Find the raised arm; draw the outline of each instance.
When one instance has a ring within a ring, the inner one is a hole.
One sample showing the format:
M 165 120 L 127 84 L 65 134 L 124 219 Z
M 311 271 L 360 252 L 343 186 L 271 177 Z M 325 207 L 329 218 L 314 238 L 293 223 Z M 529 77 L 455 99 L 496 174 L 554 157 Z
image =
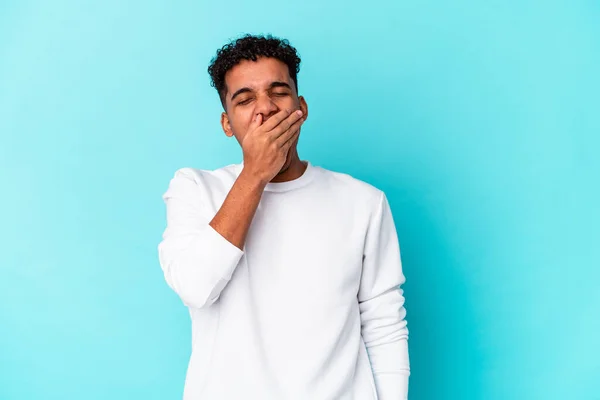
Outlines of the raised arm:
M 273 116 L 263 124 L 261 113 L 256 116 L 242 142 L 244 154 L 244 167 L 216 214 L 212 215 L 207 209 L 208 185 L 204 182 L 199 182 L 202 178 L 189 169 L 179 170 L 171 181 L 168 190 L 163 196 L 167 209 L 167 225 L 158 248 L 160 264 L 168 284 L 188 307 L 202 308 L 213 304 L 231 279 L 235 269 L 241 258 L 247 234 L 266 185 L 279 171 L 285 162 L 289 148 L 297 136 L 303 120 L 299 114 L 284 110 Z
M 163 239 L 159 245 L 159 259 L 167 283 L 180 297 L 187 306 L 201 308 L 214 303 L 231 278 L 236 267 L 243 254 L 243 244 L 252 219 L 262 194 L 261 184 L 242 173 L 237 179 L 220 209 L 213 219 L 203 205 L 206 201 L 202 188 L 195 180 L 194 173 L 188 169 L 182 169 L 177 172 L 163 197 L 167 207 L 167 226 L 163 234 Z

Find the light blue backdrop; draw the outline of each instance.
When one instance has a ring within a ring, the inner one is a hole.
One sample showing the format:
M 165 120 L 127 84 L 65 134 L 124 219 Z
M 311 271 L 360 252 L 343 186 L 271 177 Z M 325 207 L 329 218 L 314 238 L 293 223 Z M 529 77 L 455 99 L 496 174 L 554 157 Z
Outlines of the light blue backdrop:
M 346 172 L 380 187 L 388 194 L 398 229 L 404 260 L 412 369 L 410 400 L 441 399 L 600 399 L 600 159 L 600 5 L 596 1 L 455 2 L 374 0 L 362 6 L 342 1 L 268 2 L 70 1 L 12 1 L 0 2 L 1 261 L 0 268 L 0 400 L 85 399 L 180 399 L 190 346 L 190 327 L 186 310 L 164 282 L 155 252 L 165 223 L 161 196 L 177 167 L 215 168 L 241 159 L 237 142 L 226 138 L 219 128 L 220 103 L 205 70 L 216 49 L 242 32 L 269 33 L 289 38 L 304 59 L 298 82 L 311 110 L 299 143 L 300 156 L 326 168 Z

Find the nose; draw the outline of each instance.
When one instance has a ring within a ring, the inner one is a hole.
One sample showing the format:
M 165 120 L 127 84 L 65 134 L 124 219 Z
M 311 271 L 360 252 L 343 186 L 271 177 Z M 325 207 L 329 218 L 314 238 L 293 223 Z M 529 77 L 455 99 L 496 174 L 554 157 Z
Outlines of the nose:
M 255 114 L 262 114 L 264 121 L 274 114 L 279 110 L 277 106 L 268 95 L 264 95 L 257 98 L 255 110 Z

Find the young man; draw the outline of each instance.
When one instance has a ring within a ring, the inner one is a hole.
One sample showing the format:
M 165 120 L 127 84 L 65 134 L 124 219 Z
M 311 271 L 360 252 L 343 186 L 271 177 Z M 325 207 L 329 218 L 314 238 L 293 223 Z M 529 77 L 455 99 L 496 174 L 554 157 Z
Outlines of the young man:
M 299 159 L 297 145 L 301 126 L 308 116 L 307 101 L 297 94 L 300 58 L 288 41 L 275 38 L 247 35 L 219 49 L 208 70 L 224 108 L 220 121 L 225 134 L 236 139 L 243 149 L 243 161 L 214 170 L 178 169 L 163 197 L 167 207 L 167 226 L 159 247 L 159 259 L 167 282 L 189 309 L 192 322 L 192 346 L 183 399 L 331 400 L 335 399 L 378 400 L 407 399 L 409 364 L 403 290 L 399 287 L 404 283 L 397 234 L 387 198 L 381 190 L 345 174 L 330 171 Z

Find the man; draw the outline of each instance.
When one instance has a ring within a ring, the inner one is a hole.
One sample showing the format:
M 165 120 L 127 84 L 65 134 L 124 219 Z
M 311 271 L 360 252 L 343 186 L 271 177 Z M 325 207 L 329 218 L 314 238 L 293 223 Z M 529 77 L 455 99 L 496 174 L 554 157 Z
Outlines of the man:
M 167 226 L 159 247 L 159 259 L 167 282 L 189 309 L 192 322 L 192 349 L 184 391 L 184 400 L 207 399 L 398 400 L 407 398 L 409 363 L 403 291 L 399 286 L 404 283 L 396 230 L 385 193 L 346 174 L 333 172 L 299 159 L 297 145 L 301 126 L 308 116 L 307 101 L 297 94 L 300 58 L 288 41 L 266 36 L 247 35 L 221 48 L 208 69 L 224 108 L 220 121 L 225 134 L 236 139 L 243 149 L 243 161 L 214 170 L 178 169 L 163 197 L 167 207 Z

